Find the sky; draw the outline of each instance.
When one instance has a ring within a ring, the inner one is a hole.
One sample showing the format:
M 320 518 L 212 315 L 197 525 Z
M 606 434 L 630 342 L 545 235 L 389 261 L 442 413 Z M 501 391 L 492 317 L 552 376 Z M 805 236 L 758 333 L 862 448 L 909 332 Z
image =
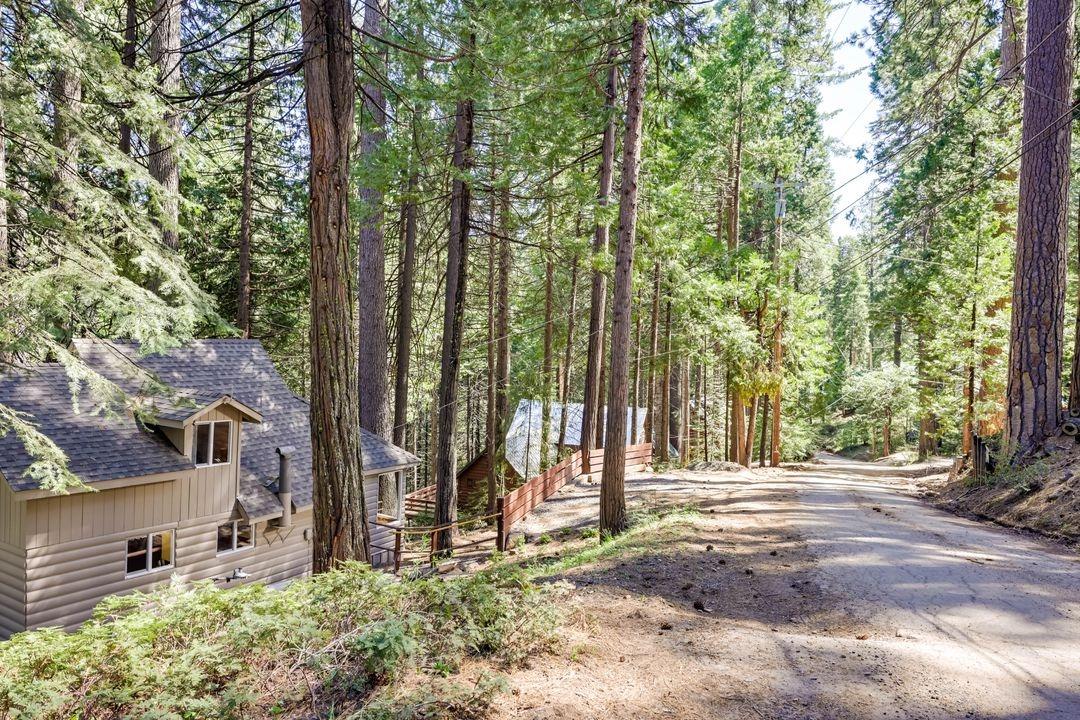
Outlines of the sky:
M 843 44 L 835 50 L 835 66 L 843 72 L 861 71 L 841 83 L 825 86 L 822 90 L 821 109 L 823 113 L 836 113 L 825 122 L 825 131 L 837 143 L 830 156 L 835 184 L 839 186 L 865 170 L 865 164 L 855 158 L 855 150 L 870 141 L 870 125 L 877 117 L 879 104 L 870 92 L 869 55 L 865 50 L 853 44 Z M 852 35 L 868 27 L 871 14 L 870 7 L 856 0 L 840 0 L 831 12 L 828 22 L 835 44 L 847 39 Z M 834 193 L 834 214 L 856 201 L 855 210 L 861 210 L 864 203 L 860 198 L 869 188 L 873 180 L 873 174 L 867 174 L 852 181 Z M 855 230 L 844 212 L 832 220 L 832 233 L 835 238 L 853 234 Z

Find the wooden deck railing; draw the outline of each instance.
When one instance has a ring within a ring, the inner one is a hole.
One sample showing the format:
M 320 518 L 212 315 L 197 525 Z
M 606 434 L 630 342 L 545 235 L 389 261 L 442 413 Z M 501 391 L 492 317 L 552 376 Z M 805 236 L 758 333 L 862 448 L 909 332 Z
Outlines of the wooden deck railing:
M 536 507 L 556 493 L 569 481 L 580 475 L 583 467 L 582 451 L 576 451 L 564 460 L 528 481 L 521 486 L 497 500 L 498 531 L 497 538 L 497 546 L 499 550 L 505 550 L 508 544 L 510 532 L 514 524 L 525 517 Z M 626 447 L 626 463 L 627 467 L 649 464 L 652 458 L 652 443 L 647 443 Z M 601 448 L 590 452 L 590 472 L 594 473 L 602 471 L 604 450 Z
M 433 567 L 437 556 L 440 554 L 440 549 L 436 547 L 436 539 L 439 532 L 445 530 L 456 530 L 464 526 L 484 523 L 497 518 L 497 514 L 489 514 L 435 526 L 420 526 L 406 527 L 376 522 L 377 526 L 390 530 L 394 536 L 394 547 L 388 547 L 372 544 L 374 549 L 392 553 L 394 560 L 394 572 L 398 573 L 402 564 L 405 560 L 426 558 L 426 564 Z M 494 539 L 489 536 L 478 538 L 469 542 L 454 545 L 448 551 L 452 554 L 490 542 Z M 409 549 L 406 544 L 407 537 L 420 537 L 429 536 L 429 540 L 425 542 L 423 549 Z
M 493 518 L 497 521 L 496 547 L 500 550 L 506 549 L 512 527 L 559 490 L 568 482 L 581 474 L 584 466 L 582 451 L 576 451 L 559 463 L 529 480 L 519 487 L 497 499 L 497 510 L 495 514 L 471 518 L 446 525 L 402 528 L 398 526 L 379 524 L 395 533 L 394 548 L 373 546 L 377 549 L 393 553 L 396 573 L 402 563 L 410 555 L 418 559 L 426 555 L 428 564 L 433 564 L 439 551 L 434 545 L 438 531 L 487 521 Z M 413 516 L 421 512 L 433 513 L 435 504 L 435 485 L 430 485 L 407 495 L 405 499 L 406 514 Z M 652 443 L 645 443 L 626 447 L 626 467 L 633 467 L 650 464 L 652 460 Z M 422 550 L 411 550 L 403 546 L 403 537 L 431 535 L 430 546 Z M 602 472 L 604 448 L 590 452 L 590 473 Z M 491 541 L 489 537 L 453 547 L 454 552 Z

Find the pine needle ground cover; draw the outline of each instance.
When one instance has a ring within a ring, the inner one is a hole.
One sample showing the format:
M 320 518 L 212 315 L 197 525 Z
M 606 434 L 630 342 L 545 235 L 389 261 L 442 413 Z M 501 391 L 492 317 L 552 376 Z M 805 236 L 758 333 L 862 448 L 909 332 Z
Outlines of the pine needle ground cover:
M 259 584 L 223 591 L 206 584 L 106 599 L 90 622 L 74 634 L 51 628 L 24 633 L 0 645 L 0 717 L 22 720 L 52 718 L 140 718 L 173 719 L 294 717 L 409 718 L 467 717 L 482 711 L 502 685 L 494 673 L 460 683 L 454 680 L 465 662 L 479 657 L 492 670 L 514 666 L 551 645 L 557 620 L 553 597 L 558 587 L 532 585 L 519 570 L 500 565 L 468 577 L 401 581 L 351 563 L 338 570 L 295 582 L 279 592 Z

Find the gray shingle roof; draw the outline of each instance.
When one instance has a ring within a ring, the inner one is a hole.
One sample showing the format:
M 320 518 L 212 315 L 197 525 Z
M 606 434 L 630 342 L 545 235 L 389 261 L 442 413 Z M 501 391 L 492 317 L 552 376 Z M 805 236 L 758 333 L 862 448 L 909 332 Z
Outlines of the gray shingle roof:
M 142 403 L 142 408 L 156 420 L 182 422 L 194 415 L 199 413 L 205 408 L 221 399 L 221 393 L 191 390 L 181 390 L 172 395 L 147 397 Z
M 129 414 L 118 415 L 105 413 L 84 388 L 73 398 L 67 372 L 59 364 L 43 364 L 0 377 L 0 403 L 22 413 L 67 453 L 70 470 L 87 483 L 176 471 L 191 467 L 192 462 L 176 450 L 160 433 L 140 424 Z M 37 481 L 24 474 L 33 462 L 20 439 L 11 431 L 0 438 L 0 470 L 13 490 L 19 491 L 37 488 Z
M 296 449 L 291 458 L 294 506 L 300 508 L 312 505 L 311 450 L 307 403 L 291 393 L 258 340 L 197 340 L 163 354 L 140 356 L 136 343 L 77 340 L 76 350 L 85 362 L 130 394 L 140 394 L 148 379 L 138 369 L 148 372 L 167 385 L 197 398 L 230 396 L 262 414 L 262 423 L 244 425 L 241 458 L 241 494 L 245 509 L 262 513 L 270 495 L 254 485 L 276 492 L 278 469 L 277 447 L 291 445 Z M 32 415 L 46 433 L 67 452 L 72 461 L 72 470 L 87 482 L 136 476 L 191 467 L 191 461 L 174 450 L 158 433 L 140 426 L 130 415 L 101 426 L 104 419 L 72 414 L 66 373 L 57 365 L 40 365 L 35 374 L 0 378 L 0 402 Z M 419 463 L 417 457 L 366 431 L 361 436 L 365 475 Z M 20 441 L 10 434 L 0 440 L 0 470 L 16 490 L 36 487 L 34 481 L 21 475 L 30 462 Z M 177 408 L 177 415 L 188 411 Z
M 276 495 L 265 485 L 261 483 L 251 474 L 243 473 L 240 480 L 237 500 L 248 520 L 254 522 L 268 518 L 275 517 L 281 514 L 283 505 Z

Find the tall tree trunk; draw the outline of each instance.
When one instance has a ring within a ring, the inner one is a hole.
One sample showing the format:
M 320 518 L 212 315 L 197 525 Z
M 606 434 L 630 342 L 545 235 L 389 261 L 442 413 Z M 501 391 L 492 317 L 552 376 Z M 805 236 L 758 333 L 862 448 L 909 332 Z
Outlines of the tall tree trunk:
M 687 465 L 691 459 L 692 452 L 691 427 L 691 405 L 690 398 L 692 390 L 690 368 L 690 359 L 688 355 L 683 359 L 682 368 L 682 405 L 681 410 L 683 434 L 683 444 L 685 448 L 683 455 L 683 467 Z
M 742 464 L 746 467 L 750 467 L 752 463 L 753 447 L 753 442 L 756 436 L 756 419 L 759 403 L 759 395 L 753 395 L 748 409 L 745 432 L 743 440 L 743 446 L 741 450 Z
M 631 58 L 628 85 L 626 123 L 623 148 L 618 240 L 614 276 L 613 315 L 610 361 L 610 389 L 607 405 L 604 462 L 600 496 L 600 531 L 605 534 L 621 533 L 627 526 L 624 486 L 626 454 L 626 410 L 628 391 L 628 358 L 631 318 L 633 263 L 637 209 L 638 178 L 645 83 L 645 42 L 646 24 L 644 18 L 636 17 L 632 25 Z
M 899 313 L 894 317 L 893 325 L 892 363 L 898 367 L 901 363 L 902 336 L 903 318 Z
M 244 106 L 243 150 L 241 189 L 241 205 L 238 274 L 237 323 L 244 338 L 250 338 L 252 334 L 251 305 L 251 268 L 250 263 L 253 203 L 253 132 L 255 89 L 251 82 L 254 75 L 256 23 L 252 16 L 248 37 L 248 49 L 246 75 L 247 89 Z
M 655 374 L 658 346 L 658 333 L 660 282 L 660 261 L 656 259 L 653 270 L 653 291 L 651 305 L 651 312 L 649 338 L 649 351 L 647 369 L 647 384 L 646 415 L 644 425 L 645 442 L 655 443 L 654 431 L 655 403 Z
M 509 286 L 512 267 L 512 259 L 510 247 L 510 226 L 511 204 L 509 185 L 500 188 L 499 197 L 498 276 L 496 322 L 496 428 L 499 435 L 497 446 L 496 457 L 492 459 L 497 471 L 501 471 L 505 452 L 505 442 L 502 434 L 509 414 L 508 395 L 510 356 L 511 349 L 509 331 L 510 319 Z
M 452 162 L 454 170 L 451 195 L 441 364 L 436 482 L 435 524 L 440 526 L 455 522 L 457 517 L 456 448 L 455 439 L 461 342 L 466 296 L 471 187 L 466 179 L 473 166 L 473 100 L 466 98 L 457 101 Z M 464 42 L 460 62 L 467 63 L 466 73 L 470 75 L 475 37 L 471 32 Z M 434 546 L 442 551 L 452 548 L 454 530 L 445 529 L 437 533 Z
M 702 369 L 703 375 L 702 390 L 702 394 L 703 438 L 703 453 L 705 462 L 710 462 L 710 422 L 709 411 L 710 395 L 709 391 L 711 374 L 703 364 Z
M 7 129 L 4 111 L 4 94 L 6 90 L 6 66 L 0 62 L 0 275 L 11 266 L 11 250 L 9 230 L 9 220 L 7 195 L 9 186 L 8 179 L 7 150 Z
M 918 378 L 918 395 L 920 412 L 919 425 L 918 456 L 920 460 L 926 459 L 936 452 L 937 418 L 932 414 L 931 406 L 934 393 L 934 388 L 928 377 L 929 371 L 929 358 L 927 353 L 925 331 L 920 328 L 916 334 L 916 350 L 917 354 L 916 367 Z
M 758 457 L 759 463 L 759 467 L 765 467 L 766 463 L 766 442 L 770 425 L 769 421 L 770 417 L 770 404 L 766 397 L 762 402 L 762 418 Z
M 323 572 L 346 560 L 368 559 L 369 529 L 363 486 L 359 434 L 355 344 L 352 305 L 349 216 L 349 159 L 353 125 L 355 95 L 350 6 L 346 0 L 301 0 L 301 10 L 304 44 L 304 79 L 311 156 L 309 213 L 311 312 L 310 335 L 311 367 L 310 416 L 314 494 L 313 571 Z
M 1021 3 L 1017 0 L 1004 0 L 1000 42 L 1000 53 L 998 82 L 1008 83 L 1018 78 L 1022 69 L 1021 64 L 1024 54 L 1024 34 L 1020 24 Z
M 1071 366 L 1068 403 L 1067 407 L 1070 415 L 1075 416 L 1080 416 L 1080 293 L 1078 293 L 1076 316 L 1076 321 L 1074 329 L 1074 345 Z M 1076 241 L 1078 257 L 1080 259 L 1080 196 L 1078 196 L 1077 207 L 1077 232 Z M 974 328 L 974 314 L 973 316 L 973 330 Z
M 495 295 L 496 240 L 493 234 L 489 236 L 487 264 L 487 326 L 486 363 L 487 372 L 486 395 L 486 427 L 485 450 L 487 457 L 487 497 L 486 514 L 493 514 L 496 508 L 497 490 L 497 476 L 495 463 L 497 427 L 496 422 L 496 359 L 495 344 L 496 340 Z M 490 227 L 495 228 L 497 205 L 496 197 L 493 191 L 490 198 L 490 210 L 489 221 Z
M 163 243 L 172 250 L 179 248 L 179 159 L 176 145 L 182 128 L 180 114 L 172 104 L 171 96 L 176 94 L 180 86 L 180 38 L 181 0 L 155 0 L 151 34 L 151 56 L 158 73 L 158 87 L 167 107 L 163 118 L 165 130 L 151 132 L 149 143 L 149 168 L 151 176 L 159 184 L 154 193 L 156 200 L 156 220 L 161 225 Z
M 1027 31 L 1031 38 L 1039 38 L 1026 59 L 1020 185 L 1007 396 L 1006 438 L 1009 454 L 1018 457 L 1030 455 L 1058 430 L 1061 422 L 1061 378 L 1066 272 L 1067 209 L 1070 173 L 1071 111 L 1073 76 L 1073 13 L 1071 0 L 1029 0 Z
M 660 446 L 659 457 L 662 462 L 670 462 L 670 450 L 671 444 L 670 427 L 671 399 L 670 387 L 671 375 L 671 300 L 667 299 L 665 313 L 664 348 L 663 355 L 664 361 L 659 385 L 660 399 L 660 408 L 657 418 L 659 422 L 659 440 Z
M 594 426 L 595 430 L 593 447 L 597 449 L 603 447 L 604 434 L 606 427 L 606 409 L 603 389 L 607 387 L 606 382 L 606 366 L 607 331 L 606 322 L 601 332 L 600 350 L 599 354 L 600 362 L 600 367 L 597 398 L 598 404 L 596 409 Z
M 579 260 L 575 254 L 571 266 L 571 281 L 569 306 L 567 318 L 567 331 L 564 361 L 564 371 L 561 397 L 560 401 L 562 405 L 559 434 L 557 448 L 557 457 L 561 458 L 565 446 L 568 415 L 569 390 L 571 386 L 571 373 L 573 354 L 574 333 L 576 316 L 576 303 Z
M 641 345 L 642 337 L 640 301 L 640 294 L 639 292 L 638 312 L 634 313 L 635 328 L 634 333 L 634 361 L 632 373 L 631 398 L 632 405 L 631 411 L 630 444 L 637 445 L 640 441 L 638 429 L 639 421 L 640 387 Z
M 730 461 L 740 464 L 744 464 L 743 454 L 744 440 L 744 430 L 746 423 L 746 410 L 742 392 L 734 383 L 729 383 L 731 399 L 730 404 Z
M 968 348 L 969 355 L 966 370 L 966 379 L 964 393 L 965 407 L 962 437 L 962 456 L 969 457 L 973 445 L 975 414 L 975 395 L 976 361 L 978 340 L 976 336 L 978 311 L 978 301 L 977 280 L 979 276 L 980 256 L 980 245 L 977 237 L 975 251 L 975 259 L 972 277 L 972 284 L 973 294 L 971 306 Z M 1078 316 L 1080 316 L 1080 305 L 1078 305 Z
M 740 74 L 734 142 L 730 170 L 730 182 L 729 191 L 727 232 L 728 238 L 727 243 L 729 252 L 734 252 L 739 249 L 740 239 L 740 204 L 743 143 L 744 124 L 743 111 L 743 82 Z
M 598 418 L 604 390 L 601 379 L 603 358 L 602 348 L 604 338 L 606 307 L 606 276 L 600 268 L 594 268 L 592 278 L 589 329 L 581 436 L 581 448 L 587 471 L 592 469 L 587 467 L 589 452 L 596 446 L 595 439 L 600 422 Z M 598 195 L 598 216 L 609 203 L 613 178 L 616 115 L 615 108 L 618 69 L 616 65 L 617 47 L 613 45 L 609 49 L 607 59 L 609 65 L 604 108 L 608 120 L 603 133 Z M 593 251 L 594 256 L 602 256 L 608 252 L 609 230 L 606 219 L 601 217 L 597 220 L 594 234 Z
M 541 372 L 542 376 L 542 403 L 540 471 L 546 470 L 550 466 L 551 426 L 553 375 L 554 338 L 553 315 L 554 269 L 553 254 L 553 224 L 554 212 L 553 203 L 549 197 L 547 204 L 547 228 L 544 252 L 545 260 L 545 286 L 543 352 Z
M 130 71 L 136 68 L 138 31 L 137 0 L 125 0 L 124 42 L 122 50 L 122 65 Z M 127 123 L 122 121 L 120 125 L 119 150 L 125 155 L 130 156 L 132 152 L 132 127 Z
M 398 292 L 396 335 L 394 413 L 392 439 L 395 445 L 402 445 L 407 424 L 409 375 L 411 362 L 412 320 L 417 233 L 417 216 L 418 212 L 417 197 L 419 182 L 417 173 L 413 169 L 408 180 L 404 209 L 404 231 Z
M 53 143 L 57 150 L 57 162 L 52 175 L 53 192 L 51 205 L 58 212 L 70 218 L 75 212 L 74 186 L 77 180 L 79 148 L 80 143 L 76 129 L 81 109 L 83 90 L 80 74 L 75 70 L 60 67 L 54 74 L 52 92 L 53 114 Z M 85 10 L 85 0 L 74 0 L 60 4 L 58 10 L 62 22 L 69 23 L 79 22 Z
M 379 80 L 374 77 L 363 84 L 363 100 L 359 147 L 362 162 L 369 170 L 362 174 L 359 196 L 363 218 L 359 229 L 357 274 L 358 356 L 360 399 L 360 427 L 384 438 L 388 437 L 388 388 L 386 314 L 385 247 L 383 231 L 383 193 L 380 182 L 373 171 L 386 136 L 386 103 Z M 363 30 L 368 39 L 385 35 L 387 0 L 364 0 Z M 369 39 L 371 44 L 367 51 L 376 72 L 385 74 L 387 62 L 384 44 Z M 396 488 L 392 482 L 380 482 L 380 504 L 390 507 L 396 506 Z

